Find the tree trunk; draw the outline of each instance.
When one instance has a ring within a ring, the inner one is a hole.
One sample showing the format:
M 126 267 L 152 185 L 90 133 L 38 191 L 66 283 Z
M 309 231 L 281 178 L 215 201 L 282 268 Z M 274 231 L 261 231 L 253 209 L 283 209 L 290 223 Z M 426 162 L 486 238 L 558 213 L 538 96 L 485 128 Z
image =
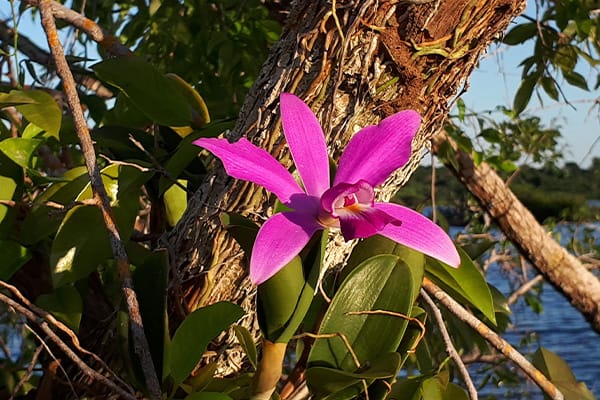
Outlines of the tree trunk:
M 326 1 L 299 0 L 293 4 L 285 30 L 265 63 L 257 80 L 244 102 L 237 125 L 227 136 L 232 142 L 244 136 L 276 157 L 288 167 L 292 162 L 280 131 L 278 97 L 281 92 L 294 92 L 310 105 L 323 125 L 331 155 L 336 159 L 354 132 L 402 109 L 414 109 L 423 116 L 422 128 L 413 141 L 412 157 L 404 168 L 388 179 L 378 194 L 380 199 L 387 199 L 403 184 L 418 165 L 433 134 L 439 130 L 457 93 L 488 46 L 525 7 L 526 0 L 400 0 Z M 228 178 L 219 164 L 190 201 L 187 211 L 178 225 L 164 240 L 172 253 L 173 279 L 170 295 L 171 304 L 181 317 L 197 307 L 225 299 L 241 304 L 248 311 L 246 324 L 253 326 L 254 288 L 247 279 L 247 264 L 239 247 L 220 227 L 218 216 L 222 210 L 231 210 L 260 218 L 268 214 L 274 197 L 254 185 Z M 342 261 L 349 249 L 338 236 L 329 247 L 328 264 Z
M 600 334 L 600 280 L 582 265 L 580 261 L 551 237 L 544 227 L 540 225 L 531 213 L 505 184 L 498 174 L 486 162 L 476 165 L 470 155 L 459 149 L 443 131 L 434 138 L 434 151 L 444 142 L 450 143 L 456 155 L 456 163 L 445 162 L 446 167 L 451 170 L 471 193 L 476 197 L 483 208 L 497 223 L 506 236 L 518 247 L 521 252 L 557 290 L 561 292 L 585 317 L 596 331 Z

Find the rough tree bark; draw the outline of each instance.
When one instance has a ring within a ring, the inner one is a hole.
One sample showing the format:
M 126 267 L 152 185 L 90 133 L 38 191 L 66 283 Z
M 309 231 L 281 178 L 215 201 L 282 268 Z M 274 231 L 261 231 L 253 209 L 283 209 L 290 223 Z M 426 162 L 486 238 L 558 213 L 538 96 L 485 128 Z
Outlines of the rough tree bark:
M 331 154 L 336 158 L 357 128 L 376 123 L 382 118 L 400 110 L 410 108 L 422 113 L 422 128 L 413 142 L 413 154 L 407 166 L 389 179 L 377 196 L 386 200 L 405 182 L 419 163 L 434 132 L 439 130 L 457 93 L 488 46 L 525 7 L 526 0 L 399 0 L 325 1 L 299 0 L 293 4 L 284 33 L 273 48 L 243 106 L 237 125 L 227 136 L 232 142 L 244 136 L 290 166 L 290 158 L 280 131 L 278 97 L 281 92 L 293 92 L 305 100 L 316 113 L 324 128 Z M 171 304 L 181 317 L 190 310 L 223 299 L 236 301 L 249 311 L 245 324 L 254 325 L 254 287 L 249 283 L 243 255 L 233 240 L 220 227 L 218 215 L 222 210 L 232 210 L 259 218 L 268 214 L 273 198 L 255 185 L 229 179 L 219 165 L 192 198 L 187 211 L 175 230 L 163 239 L 172 254 L 173 278 L 170 294 Z M 350 247 L 340 245 L 337 237 L 329 248 L 330 265 L 342 259 Z M 236 359 L 235 350 L 228 350 L 230 365 Z
M 443 132 L 434 137 L 434 150 L 443 143 L 449 143 L 456 155 L 455 162 L 445 162 L 445 166 L 452 172 L 477 199 L 487 213 L 494 219 L 505 234 L 552 285 L 562 293 L 586 318 L 596 332 L 600 333 L 600 280 L 575 257 L 551 237 L 544 227 L 540 225 L 532 214 L 519 200 L 501 178 L 487 163 L 475 164 L 471 156 L 458 148 Z

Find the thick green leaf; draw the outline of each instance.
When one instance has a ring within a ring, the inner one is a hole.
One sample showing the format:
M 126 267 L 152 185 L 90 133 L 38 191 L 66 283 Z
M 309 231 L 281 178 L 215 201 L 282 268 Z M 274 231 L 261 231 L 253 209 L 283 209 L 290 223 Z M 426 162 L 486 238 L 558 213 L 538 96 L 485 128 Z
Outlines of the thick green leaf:
M 423 399 L 430 400 L 444 400 L 442 383 L 436 377 L 432 377 L 424 380 L 421 384 L 420 392 Z
M 492 323 L 496 324 L 493 299 L 486 281 L 484 277 L 477 267 L 465 252 L 459 248 L 459 252 L 461 257 L 461 264 L 459 268 L 452 268 L 433 258 L 427 257 L 426 268 L 426 275 L 435 282 L 445 289 L 450 289 L 452 293 L 460 296 L 483 313 Z
M 389 395 L 389 398 L 399 400 L 421 400 L 420 388 L 422 383 L 423 377 L 418 376 L 416 377 L 412 377 L 400 379 L 392 385 L 392 389 Z
M 22 246 L 17 242 L 10 240 L 0 240 L 0 280 L 8 281 L 14 273 L 18 271 L 25 263 L 31 259 L 31 254 L 28 248 Z
M 297 256 L 295 258 L 272 277 L 265 282 L 258 286 L 258 314 L 261 330 L 267 339 L 274 341 L 280 336 L 297 307 L 298 300 L 305 284 L 305 281 L 301 257 Z
M 186 400 L 233 400 L 231 397 L 225 394 L 216 392 L 197 392 L 199 393 L 194 393 L 189 395 L 184 399 Z
M 537 76 L 527 76 L 522 80 L 520 85 L 515 95 L 513 102 L 513 108 L 515 115 L 519 115 L 527 106 L 530 100 L 535 86 L 537 82 Z
M 401 359 L 398 353 L 392 352 L 384 355 L 380 358 L 370 363 L 368 367 L 357 372 L 349 372 L 341 370 L 324 367 L 311 367 L 307 369 L 306 374 L 307 381 L 315 398 L 329 398 L 328 396 L 344 390 L 352 386 L 356 386 L 351 391 L 345 390 L 354 395 L 363 392 L 364 388 L 361 382 L 364 380 L 370 382 L 376 379 L 381 379 L 390 378 L 395 376 L 399 367 Z
M 413 270 L 396 255 L 380 255 L 368 259 L 355 268 L 342 284 L 332 301 L 319 329 L 319 334 L 342 334 L 346 337 L 362 366 L 367 362 L 371 362 L 387 353 L 395 351 L 401 340 L 407 325 L 407 320 L 399 317 L 384 315 L 348 315 L 349 312 L 361 312 L 375 310 L 385 310 L 408 315 L 413 305 Z M 327 339 L 317 339 L 309 356 L 308 367 L 319 366 L 339 369 L 353 373 L 357 368 L 348 349 L 338 336 Z
M 50 263 L 53 282 L 56 288 L 83 278 L 93 271 L 112 254 L 103 220 L 99 210 L 96 206 L 76 206 L 67 212 L 52 244 L 50 256 Z
M 538 29 L 538 24 L 531 22 L 520 24 L 514 27 L 504 36 L 503 41 L 505 44 L 512 45 L 516 45 L 522 43 L 531 38 L 537 35 Z
M 234 325 L 233 327 L 236 337 L 246 354 L 250 363 L 256 371 L 258 363 L 258 358 L 257 354 L 256 345 L 248 329 L 240 325 Z
M 129 242 L 126 249 L 130 261 L 134 270 L 132 276 L 134 285 L 138 298 L 146 336 L 155 368 L 159 378 L 162 382 L 165 348 L 168 338 L 167 315 L 167 287 L 169 268 L 168 255 L 166 250 L 151 251 L 136 243 Z
M 541 83 L 542 87 L 548 96 L 552 99 L 556 101 L 558 101 L 559 97 L 559 92 L 555 82 L 553 78 L 546 76 L 545 76 L 541 78 Z
M 169 126 L 189 126 L 192 122 L 192 116 L 186 98 L 180 91 L 174 81 L 166 77 L 156 68 L 139 57 L 123 57 L 108 59 L 93 66 L 94 71 L 103 80 L 117 87 L 127 95 L 134 105 L 138 108 L 149 118 L 156 123 Z
M 12 138 L 8 138 L 0 141 L 0 150 L 15 163 L 24 168 L 28 168 L 31 157 L 37 148 L 42 142 L 42 140 L 36 139 Z
M 421 285 L 423 276 L 425 260 L 425 256 L 419 252 L 380 235 L 375 235 L 365 239 L 361 240 L 358 245 L 354 248 L 346 265 L 341 274 L 342 282 L 354 268 L 364 261 L 375 256 L 385 254 L 390 254 L 398 256 L 409 267 L 413 268 L 411 276 L 413 279 L 413 301 L 417 298 Z
M 198 363 L 208 344 L 212 339 L 239 319 L 244 313 L 242 308 L 230 302 L 221 302 L 199 309 L 188 315 L 181 325 L 178 328 L 173 338 L 170 349 L 170 360 L 169 362 L 171 373 L 176 385 L 180 384 L 192 371 Z
M 83 304 L 81 297 L 78 291 L 74 286 L 67 285 L 56 289 L 49 294 L 42 295 L 37 299 L 36 303 L 38 306 L 51 313 L 58 319 L 63 322 L 77 333 L 81 319 Z
M 532 362 L 550 381 L 556 385 L 558 389 L 562 392 L 566 400 L 595 400 L 594 396 L 583 382 L 579 382 L 566 362 L 556 354 L 545 348 L 541 347 L 533 354 Z
M 11 106 L 15 106 L 20 113 L 30 122 L 46 132 L 50 135 L 58 138 L 58 133 L 61 125 L 62 113 L 58 105 L 52 96 L 44 91 L 40 90 L 29 90 L 25 91 L 13 90 L 8 93 L 0 93 L 0 108 Z

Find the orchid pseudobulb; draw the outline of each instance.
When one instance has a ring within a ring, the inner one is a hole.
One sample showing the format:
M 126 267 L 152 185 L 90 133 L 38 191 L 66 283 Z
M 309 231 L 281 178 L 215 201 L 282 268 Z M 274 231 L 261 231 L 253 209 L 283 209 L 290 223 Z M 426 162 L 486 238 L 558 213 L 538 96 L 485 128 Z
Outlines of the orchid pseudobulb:
M 383 183 L 388 176 L 407 162 L 411 152 L 411 141 L 420 126 L 420 115 L 413 110 L 405 110 L 384 119 L 379 125 L 366 127 L 355 134 L 341 156 L 333 184 L 330 184 L 329 163 L 324 135 L 318 120 L 307 105 L 294 95 L 285 93 L 279 97 L 283 130 L 304 188 L 299 185 L 288 170 L 264 150 L 255 146 L 244 138 L 230 144 L 226 139 L 204 138 L 196 140 L 194 144 L 206 149 L 219 158 L 230 176 L 255 183 L 274 193 L 282 203 L 292 210 L 275 214 L 267 220 L 259 230 L 250 258 L 250 278 L 256 285 L 264 282 L 280 270 L 300 252 L 316 231 L 328 228 L 339 228 L 345 240 L 368 237 L 379 234 L 456 267 L 460 264 L 460 257 L 449 236 L 439 227 L 421 214 L 397 204 L 376 202 L 374 188 Z

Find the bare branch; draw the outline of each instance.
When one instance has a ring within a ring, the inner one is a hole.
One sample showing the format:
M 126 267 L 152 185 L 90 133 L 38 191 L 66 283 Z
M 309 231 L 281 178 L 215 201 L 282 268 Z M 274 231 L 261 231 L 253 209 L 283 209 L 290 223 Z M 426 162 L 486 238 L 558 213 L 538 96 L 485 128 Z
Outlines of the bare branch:
M 446 351 L 450 358 L 454 361 L 467 388 L 470 400 L 478 400 L 478 395 L 477 390 L 474 385 L 467 369 L 456 349 L 446 327 L 441 313 L 437 306 L 424 289 L 420 289 L 420 295 L 427 304 L 431 311 L 432 312 L 441 334 L 446 347 Z
M 471 327 L 480 335 L 499 351 L 512 361 L 522 370 L 553 400 L 564 400 L 563 394 L 557 389 L 555 385 L 551 382 L 520 353 L 511 345 L 468 311 L 440 288 L 427 278 L 423 279 L 423 289 L 446 307 L 449 311 Z
M 160 399 L 162 393 L 145 334 L 137 296 L 134 289 L 128 259 L 101 176 L 93 144 L 76 89 L 76 85 L 65 57 L 62 45 L 58 38 L 54 16 L 57 11 L 56 3 L 51 0 L 40 0 L 39 5 L 44 29 L 58 73 L 62 80 L 64 89 L 85 160 L 94 197 L 97 201 L 109 234 L 111 246 L 121 281 L 121 286 L 127 305 L 135 351 L 141 362 L 146 382 L 151 398 Z M 92 22 L 76 13 L 79 17 L 75 21 L 85 20 Z M 92 30 L 93 33 L 103 35 L 102 30 Z M 79 29 L 85 29 L 84 25 Z
M 0 302 L 4 303 L 26 318 L 41 329 L 55 345 L 57 345 L 64 354 L 79 367 L 84 374 L 95 380 L 102 383 L 115 392 L 127 399 L 134 400 L 137 398 L 130 392 L 126 391 L 88 365 L 65 343 L 60 338 L 50 327 L 48 322 L 26 307 L 22 305 L 0 292 Z

